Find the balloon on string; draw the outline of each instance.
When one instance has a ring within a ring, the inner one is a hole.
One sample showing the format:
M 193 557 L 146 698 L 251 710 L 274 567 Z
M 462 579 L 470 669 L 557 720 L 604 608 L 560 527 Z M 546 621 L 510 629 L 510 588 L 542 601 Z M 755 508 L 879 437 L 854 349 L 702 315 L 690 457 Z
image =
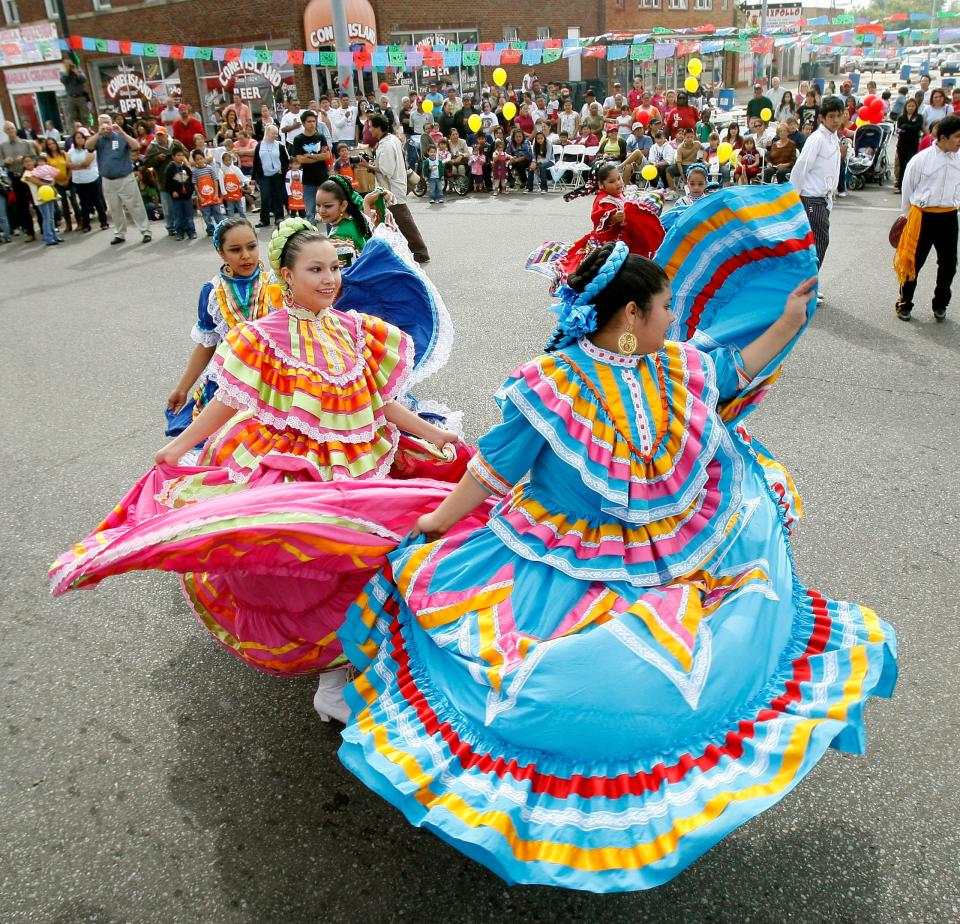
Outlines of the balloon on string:
M 512 101 L 506 103 L 503 108 L 503 116 L 509 121 L 515 117 L 517 113 L 517 107 Z
M 882 106 L 882 100 L 874 94 L 870 94 L 863 98 L 862 105 L 868 107 L 872 106 L 876 102 L 880 102 Z
M 648 126 L 651 119 L 651 114 L 644 110 L 640 110 L 636 112 L 635 117 L 636 121 L 644 125 L 645 127 Z
M 884 109 L 884 104 L 882 99 L 877 98 L 873 102 L 869 104 L 870 109 L 875 112 L 880 113 L 882 116 Z
M 426 113 L 430 113 L 434 110 L 434 105 L 433 101 L 429 99 L 424 99 L 422 105 L 423 111 Z
M 494 69 L 492 76 L 494 84 L 498 86 L 503 86 L 507 80 L 507 73 L 505 69 L 501 67 L 498 67 Z
M 720 164 L 726 163 L 731 157 L 733 153 L 733 146 L 728 142 L 721 142 L 717 148 L 717 157 Z
M 699 81 L 694 76 L 688 76 L 684 82 L 684 87 L 687 92 L 692 94 L 696 92 L 699 86 Z
M 872 117 L 872 111 L 869 106 L 863 105 L 858 109 L 857 113 L 858 117 L 866 122 L 870 121 Z
M 760 118 L 765 122 L 769 122 L 771 119 L 773 114 L 771 109 L 768 107 L 766 107 L 760 111 Z
M 386 94 L 389 89 L 389 84 L 386 82 L 382 82 L 379 86 L 381 93 Z
M 858 128 L 870 123 L 863 119 L 858 116 L 855 123 Z
M 479 132 L 482 126 L 482 122 L 481 117 L 475 113 L 468 118 L 468 126 L 473 133 Z
M 54 188 L 48 185 L 45 185 L 40 187 L 37 195 L 40 200 L 45 203 L 53 201 L 57 198 L 57 194 Z
M 657 168 L 651 164 L 646 164 L 641 171 L 641 176 L 649 182 L 654 180 L 657 178 L 658 174 Z
M 688 72 L 694 77 L 698 77 L 702 74 L 703 66 L 701 59 L 693 58 L 688 62 L 687 67 Z

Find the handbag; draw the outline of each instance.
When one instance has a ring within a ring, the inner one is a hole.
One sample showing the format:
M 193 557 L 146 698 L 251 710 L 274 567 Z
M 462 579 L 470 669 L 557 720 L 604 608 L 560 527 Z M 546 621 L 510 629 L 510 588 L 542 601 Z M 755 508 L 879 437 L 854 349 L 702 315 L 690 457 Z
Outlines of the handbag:
M 888 239 L 891 246 L 897 248 L 904 229 L 907 223 L 907 217 L 902 215 L 895 220 L 888 233 Z

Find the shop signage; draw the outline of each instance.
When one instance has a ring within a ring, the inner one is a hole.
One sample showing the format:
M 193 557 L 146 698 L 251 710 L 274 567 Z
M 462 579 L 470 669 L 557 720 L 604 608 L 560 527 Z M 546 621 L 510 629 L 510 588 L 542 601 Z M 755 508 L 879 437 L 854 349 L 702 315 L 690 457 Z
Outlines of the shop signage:
M 153 91 L 140 74 L 128 69 L 120 69 L 108 82 L 105 89 L 106 96 L 112 100 L 119 100 L 122 112 L 143 110 L 142 100 L 149 100 L 153 98 Z
M 61 69 L 55 65 L 42 65 L 7 70 L 3 72 L 5 81 L 8 88 L 12 93 L 25 92 L 62 91 L 63 89 L 60 79 Z
M 335 43 L 331 0 L 310 0 L 304 11 L 304 32 L 311 48 L 319 48 L 323 46 L 333 46 Z M 377 36 L 375 14 L 368 0 L 345 0 L 345 10 L 347 22 L 348 41 L 350 45 L 361 45 L 376 46 Z
M 0 30 L 0 67 L 48 61 L 60 61 L 62 56 L 59 46 L 56 26 L 50 22 L 42 22 Z
M 798 3 L 769 3 L 767 7 L 767 32 L 782 31 L 798 27 L 802 18 L 802 6 Z M 746 27 L 751 28 L 760 28 L 761 10 L 759 3 L 749 2 L 746 9 Z
M 274 65 L 255 62 L 242 61 L 238 59 L 227 63 L 220 69 L 218 77 L 221 86 L 226 89 L 238 78 L 242 78 L 248 75 L 254 75 L 263 78 L 275 88 L 279 88 L 283 81 L 283 76 Z

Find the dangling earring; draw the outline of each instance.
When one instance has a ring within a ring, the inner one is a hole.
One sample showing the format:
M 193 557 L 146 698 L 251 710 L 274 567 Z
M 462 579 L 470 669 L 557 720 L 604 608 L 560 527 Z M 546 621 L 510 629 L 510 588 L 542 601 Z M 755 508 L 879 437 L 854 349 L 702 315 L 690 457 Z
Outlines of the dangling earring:
M 633 355 L 637 349 L 638 343 L 637 338 L 631 329 L 622 333 L 618 340 L 618 349 L 621 354 L 628 355 Z
M 228 265 L 224 264 L 222 268 L 222 272 L 229 278 L 234 278 L 235 274 L 232 268 Z
M 284 303 L 287 308 L 293 307 L 294 303 L 294 299 L 291 288 L 286 288 L 284 292 L 283 299 Z

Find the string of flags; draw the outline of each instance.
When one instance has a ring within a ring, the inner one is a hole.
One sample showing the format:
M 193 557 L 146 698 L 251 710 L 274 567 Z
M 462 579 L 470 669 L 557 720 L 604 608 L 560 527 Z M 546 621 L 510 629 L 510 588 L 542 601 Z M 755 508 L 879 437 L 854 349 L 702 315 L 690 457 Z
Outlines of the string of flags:
M 678 31 L 655 26 L 649 33 L 614 33 L 578 39 L 551 39 L 490 43 L 431 45 L 379 45 L 341 53 L 331 50 L 273 50 L 233 47 L 211 47 L 75 36 L 33 43 L 44 56 L 49 49 L 38 46 L 45 45 L 67 50 L 123 55 L 281 66 L 287 65 L 331 67 L 344 66 L 367 71 L 407 71 L 422 67 L 437 68 L 514 65 L 535 66 L 573 57 L 641 62 L 694 55 L 730 52 L 742 54 L 770 54 L 774 48 L 796 45 L 830 46 L 822 50 L 839 54 L 854 46 L 879 45 L 900 40 L 949 42 L 960 40 L 960 27 L 886 29 L 884 23 L 930 22 L 933 17 L 928 13 L 900 13 L 876 22 L 858 20 L 851 14 L 800 20 L 793 31 L 773 31 L 761 36 L 756 29 L 718 28 L 711 24 Z M 853 27 L 834 33 L 802 32 L 795 29 L 823 25 L 845 25 Z M 960 18 L 960 11 L 938 11 L 936 20 Z M 893 57 L 897 47 L 890 47 L 886 53 Z M 5 50 L 0 46 L 0 62 Z

